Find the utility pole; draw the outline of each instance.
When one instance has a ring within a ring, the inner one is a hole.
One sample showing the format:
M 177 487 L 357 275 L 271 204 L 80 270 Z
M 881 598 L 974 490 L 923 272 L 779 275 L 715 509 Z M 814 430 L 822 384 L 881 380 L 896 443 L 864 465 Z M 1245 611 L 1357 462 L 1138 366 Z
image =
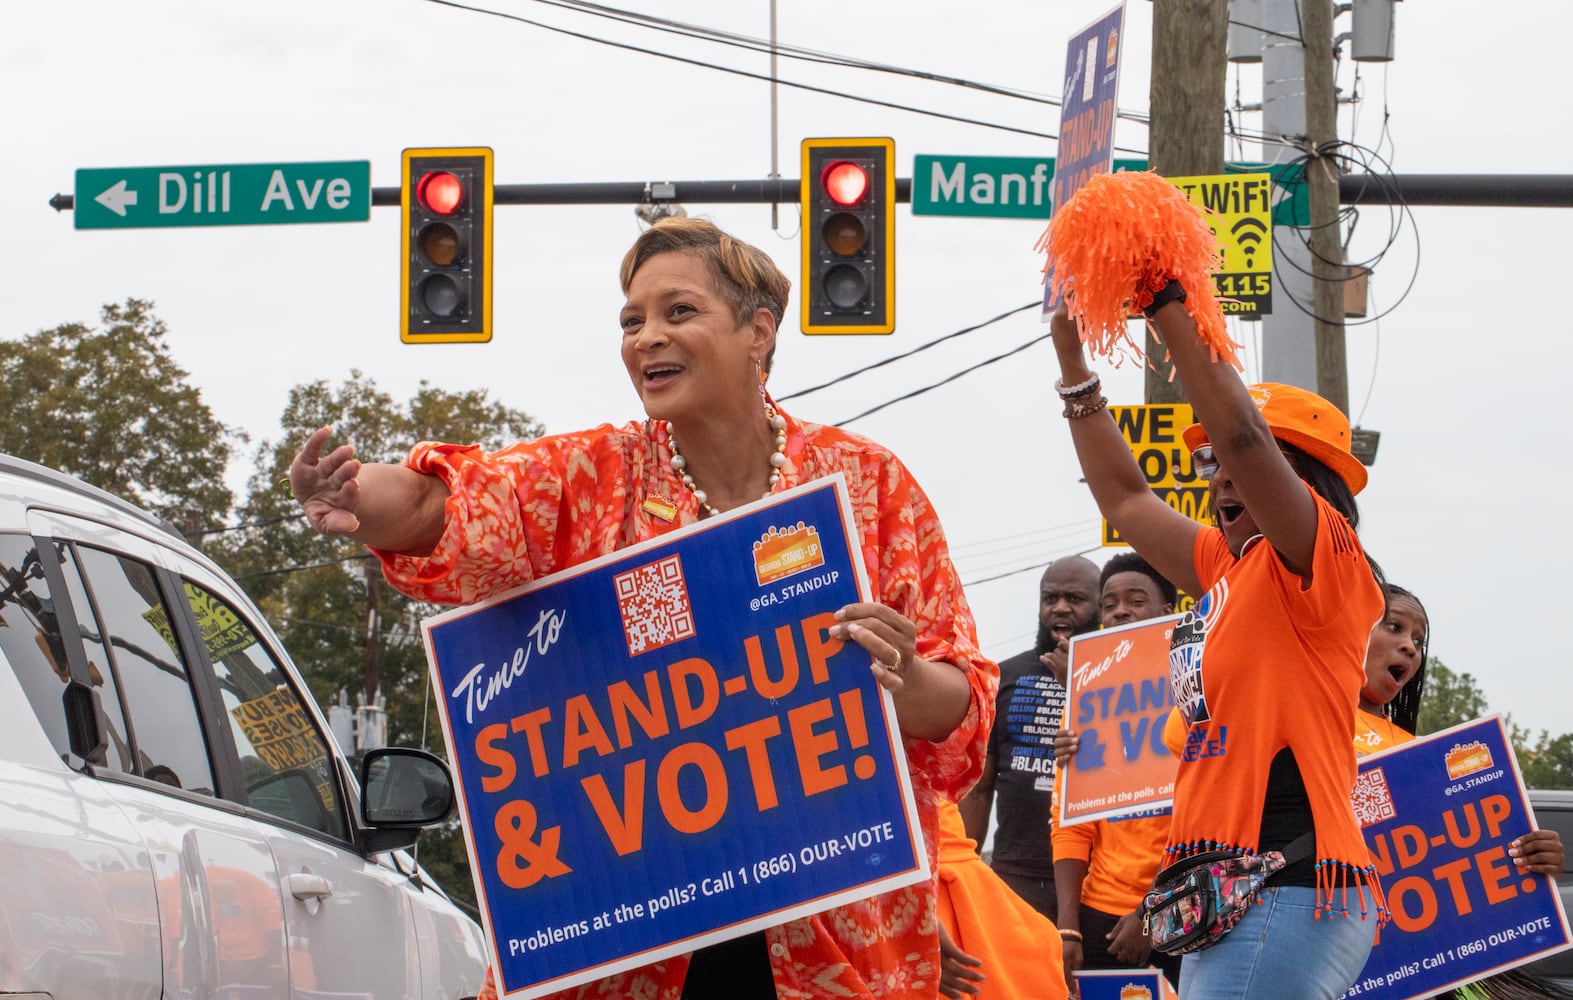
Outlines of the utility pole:
M 1305 92 L 1307 144 L 1312 157 L 1306 171 L 1311 226 L 1309 240 L 1314 290 L 1312 301 L 1316 371 L 1316 391 L 1348 416 L 1349 412 L 1347 368 L 1344 322 L 1344 259 L 1339 218 L 1339 161 L 1331 156 L 1337 136 L 1333 48 L 1333 0 L 1298 0 L 1301 12 L 1301 30 L 1305 45 Z
M 380 688 L 379 666 L 380 662 L 380 629 L 379 584 L 382 575 L 379 567 L 372 559 L 365 562 L 366 633 L 363 651 L 364 700 L 369 704 L 374 703 Z
M 1149 163 L 1160 175 L 1168 177 L 1221 174 L 1224 170 L 1223 114 L 1225 106 L 1226 72 L 1227 5 L 1219 0 L 1153 0 L 1153 44 L 1150 92 Z M 1145 373 L 1144 398 L 1148 404 L 1184 401 L 1178 383 L 1170 380 L 1163 347 L 1147 330 L 1146 351 L 1149 362 Z
M 1332 0 L 1263 0 L 1267 35 L 1263 51 L 1263 159 L 1275 163 L 1305 157 L 1310 217 L 1309 236 L 1274 240 L 1276 301 L 1273 314 L 1264 318 L 1262 376 L 1265 381 L 1286 383 L 1316 391 L 1348 413 L 1347 366 L 1343 321 L 1343 253 L 1339 221 L 1339 172 L 1331 153 L 1337 140 Z

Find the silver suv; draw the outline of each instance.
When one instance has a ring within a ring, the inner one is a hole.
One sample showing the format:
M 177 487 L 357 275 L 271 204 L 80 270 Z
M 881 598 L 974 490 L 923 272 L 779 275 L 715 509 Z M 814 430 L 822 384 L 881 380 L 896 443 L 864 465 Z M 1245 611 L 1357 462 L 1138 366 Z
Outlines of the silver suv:
M 383 749 L 366 753 L 358 781 L 280 643 L 238 586 L 162 521 L 112 495 L 31 463 L 0 457 L 0 991 L 70 1000 L 210 997 L 458 1000 L 479 993 L 486 962 L 483 933 L 405 853 L 422 829 L 446 817 L 453 804 L 453 783 L 441 760 L 417 750 Z
M 1557 830 L 1565 846 L 1573 846 L 1573 790 L 1549 790 L 1529 789 L 1529 799 L 1540 828 Z M 1526 967 L 1525 971 L 1538 975 L 1559 985 L 1565 990 L 1573 991 L 1573 950 L 1567 950 L 1542 959 Z M 1573 871 L 1565 870 L 1558 880 L 1558 887 L 1565 911 L 1573 915 Z

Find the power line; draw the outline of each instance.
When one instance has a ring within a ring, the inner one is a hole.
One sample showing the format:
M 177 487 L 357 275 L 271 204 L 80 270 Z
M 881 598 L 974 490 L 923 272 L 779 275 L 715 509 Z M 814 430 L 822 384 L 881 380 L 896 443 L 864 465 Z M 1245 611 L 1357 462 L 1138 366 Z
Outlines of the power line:
M 784 79 L 635 45 L 561 27 L 510 13 L 472 6 L 452 0 L 426 0 L 428 3 L 497 17 L 597 44 L 639 53 L 689 65 L 810 92 L 949 121 L 1039 138 L 1058 139 L 1057 134 L 1028 129 L 902 104 Z M 1146 151 L 1115 146 L 1118 151 L 1147 155 Z
M 533 0 L 545 5 L 574 10 L 626 24 L 667 32 L 694 39 L 732 46 L 760 54 L 771 54 L 813 63 L 910 77 L 1054 107 L 1062 107 L 1062 98 L 1025 90 L 980 82 L 975 80 L 837 54 L 673 20 L 582 0 Z M 1147 125 L 1150 117 L 1143 112 L 1116 109 L 1116 117 L 1139 124 Z
M 292 520 L 298 520 L 305 517 L 303 512 L 284 515 L 210 529 L 203 530 L 188 534 L 187 538 L 197 538 L 257 527 L 261 527 Z
M 966 581 L 962 583 L 963 588 L 968 588 L 1018 575 L 1034 570 L 1044 569 L 1058 559 L 1070 556 L 1084 556 L 1097 550 L 1102 546 L 1095 546 L 1086 548 L 1043 562 L 1035 562 L 1030 565 L 986 577 Z
M 942 336 L 903 353 L 894 355 L 839 376 L 821 384 L 778 397 L 778 401 L 787 401 L 807 395 L 835 385 L 857 376 L 922 352 L 949 340 L 971 333 L 1041 304 L 1035 300 L 1024 305 L 999 314 L 989 319 Z
M 969 560 L 1000 551 L 1014 550 L 1018 552 L 1027 539 L 1045 535 L 1055 536 L 1043 541 L 1058 540 L 1062 536 L 1078 534 L 1098 522 L 1091 520 L 1075 522 L 976 541 L 949 545 L 952 558 L 959 557 Z M 989 546 L 1003 546 L 998 548 Z
M 309 564 L 263 570 L 231 575 L 236 581 L 280 575 L 323 568 L 357 560 L 367 560 L 376 558 L 369 553 L 364 552 L 343 557 Z
M 623 23 L 731 46 L 760 54 L 773 54 L 803 61 L 910 77 L 1056 107 L 1063 103 L 1060 98 L 947 75 L 861 59 L 759 38 L 589 2 L 585 0 L 532 0 L 541 4 L 579 11 Z M 1128 119 L 1145 122 L 1145 116 L 1127 113 Z
M 1045 333 L 1026 342 L 1008 351 L 956 372 L 939 381 L 904 394 L 870 408 L 849 418 L 839 421 L 838 426 L 844 426 L 862 418 L 871 415 L 897 403 L 911 399 L 948 384 L 969 374 L 1019 353 L 1049 338 L 1051 334 Z

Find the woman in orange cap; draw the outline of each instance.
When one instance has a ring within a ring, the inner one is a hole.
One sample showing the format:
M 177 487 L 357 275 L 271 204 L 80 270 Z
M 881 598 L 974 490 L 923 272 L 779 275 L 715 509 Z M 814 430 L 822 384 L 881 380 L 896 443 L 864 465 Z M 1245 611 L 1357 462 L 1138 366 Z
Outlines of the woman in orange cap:
M 1164 866 L 1220 849 L 1241 857 L 1280 851 L 1290 863 L 1265 883 L 1256 902 L 1216 944 L 1185 956 L 1180 985 L 1186 1000 L 1259 997 L 1336 998 L 1354 981 L 1366 961 L 1383 909 L 1380 888 L 1348 798 L 1355 774 L 1353 727 L 1367 637 L 1383 610 L 1383 594 L 1354 532 L 1359 518 L 1354 496 L 1367 484 L 1366 470 L 1351 452 L 1349 421 L 1324 398 L 1290 385 L 1244 385 L 1226 356 L 1200 334 L 1180 283 L 1159 281 L 1147 309 L 1200 422 L 1183 432 L 1198 475 L 1207 480 L 1217 527 L 1205 527 L 1170 508 L 1151 491 L 1122 436 L 1086 360 L 1077 322 L 1062 305 L 1051 326 L 1062 375 L 1057 384 L 1084 475 L 1105 518 L 1157 571 L 1200 600 L 1177 625 L 1171 651 L 1171 683 L 1187 727 Z

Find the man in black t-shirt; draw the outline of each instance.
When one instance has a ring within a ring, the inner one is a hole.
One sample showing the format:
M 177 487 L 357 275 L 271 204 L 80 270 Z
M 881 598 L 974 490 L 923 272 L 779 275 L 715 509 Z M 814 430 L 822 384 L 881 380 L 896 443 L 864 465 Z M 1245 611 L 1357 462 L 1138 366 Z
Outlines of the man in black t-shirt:
M 1060 725 L 1065 698 L 1066 661 L 1069 637 L 1098 628 L 1099 567 L 1082 556 L 1070 556 L 1052 562 L 1041 577 L 1038 637 L 1033 649 L 999 661 L 1000 681 L 994 724 L 981 779 L 960 804 L 968 837 L 983 845 L 996 796 L 998 800 L 998 828 L 994 840 L 991 867 L 1010 888 L 1051 920 L 1056 918 L 1057 904 L 1049 826 L 1054 778 L 1053 737 Z

